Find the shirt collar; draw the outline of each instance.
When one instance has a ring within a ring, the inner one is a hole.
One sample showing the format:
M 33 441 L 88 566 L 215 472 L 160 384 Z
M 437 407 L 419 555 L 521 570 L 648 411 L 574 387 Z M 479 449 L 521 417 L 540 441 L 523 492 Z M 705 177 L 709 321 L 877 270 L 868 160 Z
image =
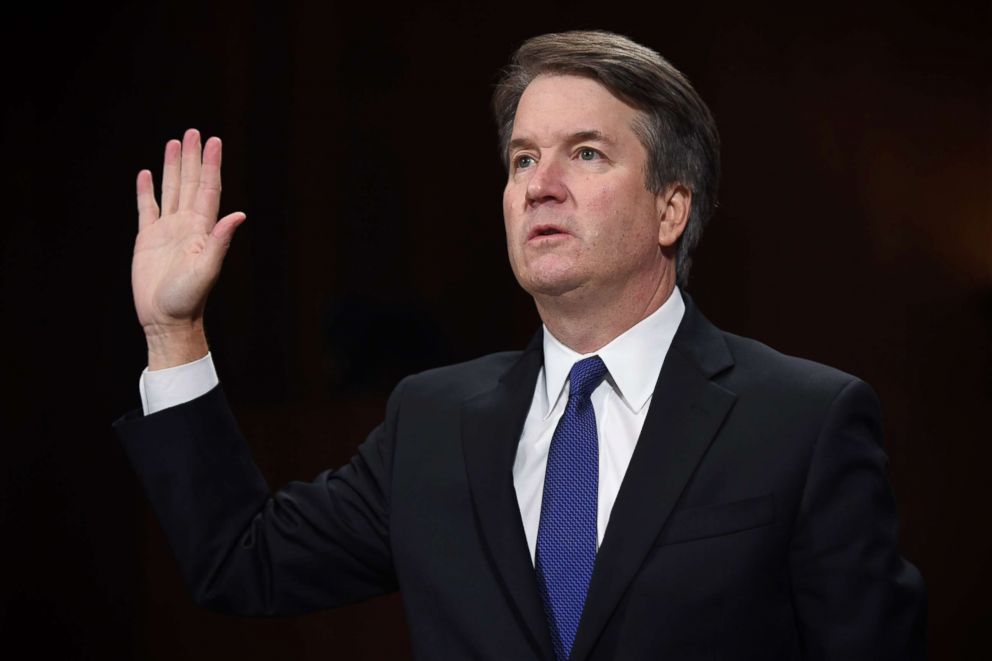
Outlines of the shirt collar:
M 544 326 L 543 340 L 544 360 L 544 417 L 550 415 L 562 393 L 569 373 L 574 363 L 591 355 L 599 355 L 607 367 L 611 381 L 626 405 L 635 413 L 641 410 L 652 394 L 670 345 L 686 308 L 679 289 L 675 287 L 665 303 L 655 311 L 597 351 L 589 354 L 579 354 L 563 344 Z

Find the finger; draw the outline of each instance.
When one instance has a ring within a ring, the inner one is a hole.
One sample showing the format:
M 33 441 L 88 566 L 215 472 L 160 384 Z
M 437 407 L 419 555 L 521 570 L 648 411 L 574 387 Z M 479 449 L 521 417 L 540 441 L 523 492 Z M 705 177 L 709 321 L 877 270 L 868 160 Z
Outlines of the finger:
M 200 177 L 201 161 L 201 149 L 199 132 L 195 129 L 190 129 L 185 132 L 182 147 L 181 170 L 179 200 L 179 211 L 190 210 L 195 199 Z
M 218 263 L 222 260 L 229 246 L 237 227 L 246 220 L 246 215 L 241 212 L 235 212 L 226 216 L 217 222 L 208 237 L 206 252 L 210 252 L 212 260 Z
M 159 218 L 159 209 L 155 200 L 153 178 L 150 170 L 141 170 L 138 174 L 136 182 L 139 232 Z
M 220 173 L 222 150 L 222 144 L 219 138 L 212 137 L 204 144 L 203 159 L 197 193 L 193 208 L 195 212 L 213 221 L 218 215 L 221 192 L 221 177 Z
M 165 149 L 162 182 L 162 198 L 161 211 L 162 215 L 172 215 L 178 210 L 180 183 L 180 166 L 181 144 L 179 140 L 174 139 L 167 142 Z

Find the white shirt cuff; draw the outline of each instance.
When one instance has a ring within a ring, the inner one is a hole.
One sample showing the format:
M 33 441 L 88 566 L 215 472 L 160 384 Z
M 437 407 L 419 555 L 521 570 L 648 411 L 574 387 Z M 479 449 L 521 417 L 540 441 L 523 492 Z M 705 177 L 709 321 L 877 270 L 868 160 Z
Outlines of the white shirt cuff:
M 139 388 L 144 414 L 150 415 L 164 409 L 186 403 L 205 394 L 218 385 L 219 381 L 210 352 L 204 358 L 185 364 L 160 370 L 151 371 L 146 367 L 139 380 Z

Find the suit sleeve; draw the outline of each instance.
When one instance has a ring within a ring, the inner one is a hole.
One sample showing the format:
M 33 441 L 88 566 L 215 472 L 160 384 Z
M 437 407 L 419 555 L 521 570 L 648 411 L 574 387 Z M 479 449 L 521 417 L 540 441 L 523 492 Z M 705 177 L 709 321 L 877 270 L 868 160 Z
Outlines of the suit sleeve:
M 806 660 L 906 661 L 925 658 L 926 595 L 921 575 L 915 567 L 900 556 L 897 547 L 897 519 L 894 500 L 886 474 L 888 460 L 881 446 L 881 426 L 878 400 L 868 384 L 855 380 L 843 388 L 833 401 L 813 451 L 790 550 L 790 569 L 799 628 Z
M 269 616 L 302 613 L 362 600 L 397 589 L 389 542 L 389 497 L 393 446 L 403 383 L 390 396 L 386 420 L 371 433 L 350 463 L 338 470 L 327 470 L 310 483 L 293 482 L 273 496 L 254 462 L 219 386 L 191 402 L 145 417 L 130 413 L 114 425 L 172 547 L 195 602 L 208 608 L 232 614 Z

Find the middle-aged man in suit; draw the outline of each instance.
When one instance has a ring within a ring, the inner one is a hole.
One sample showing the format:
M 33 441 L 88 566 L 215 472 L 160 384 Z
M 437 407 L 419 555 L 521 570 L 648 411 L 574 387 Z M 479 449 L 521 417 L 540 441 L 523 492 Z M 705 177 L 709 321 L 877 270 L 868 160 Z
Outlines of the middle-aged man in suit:
M 574 32 L 536 37 L 518 49 L 493 98 L 507 174 L 503 207 L 510 264 L 521 286 L 533 296 L 544 325 L 524 351 L 497 354 L 407 377 L 392 392 L 384 418 L 348 465 L 272 495 L 251 459 L 216 379 L 203 333 L 203 307 L 241 213 L 218 219 L 221 142 L 209 139 L 202 150 L 195 130 L 167 145 L 159 209 L 148 170 L 138 175 L 139 232 L 132 262 L 137 314 L 147 336 L 149 368 L 141 378 L 144 415 L 134 412 L 115 423 L 199 604 L 239 614 L 290 614 L 340 605 L 399 589 L 402 593 L 417 659 L 844 659 L 916 659 L 924 657 L 925 597 L 921 576 L 897 551 L 896 511 L 885 471 L 878 400 L 866 383 L 834 369 L 792 357 L 713 327 L 684 291 L 691 253 L 715 204 L 719 167 L 717 131 L 709 111 L 683 75 L 652 50 L 604 32 Z

